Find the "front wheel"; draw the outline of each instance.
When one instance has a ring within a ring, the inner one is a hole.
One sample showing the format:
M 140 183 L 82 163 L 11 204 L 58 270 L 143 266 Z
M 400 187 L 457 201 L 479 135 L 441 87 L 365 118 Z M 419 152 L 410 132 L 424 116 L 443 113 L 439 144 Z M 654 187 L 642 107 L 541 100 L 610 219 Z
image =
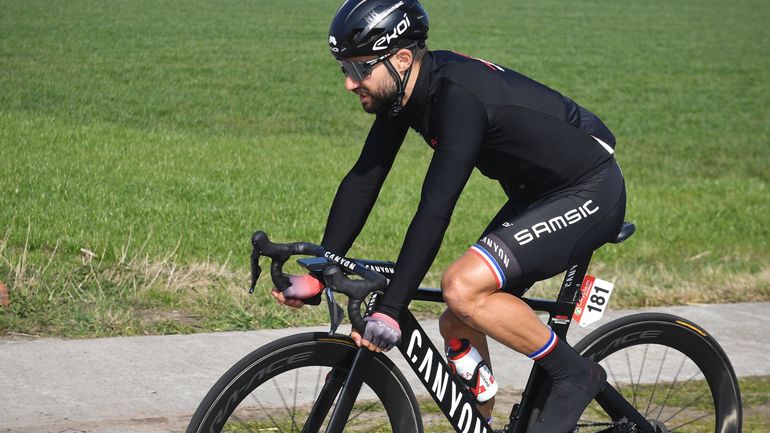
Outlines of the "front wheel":
M 358 349 L 349 337 L 322 333 L 307 333 L 285 337 L 256 350 L 245 357 L 230 369 L 210 390 L 194 414 L 186 433 L 251 432 L 273 432 L 284 433 L 325 431 L 354 356 Z M 357 400 L 344 431 L 365 432 L 422 433 L 421 416 L 413 393 L 403 375 L 385 355 L 377 354 L 373 358 Z
M 607 370 L 608 380 L 659 432 L 741 433 L 742 413 L 740 393 L 736 377 L 728 358 L 717 342 L 701 328 L 680 317 L 659 313 L 641 313 L 617 319 L 595 330 L 574 346 L 582 355 L 600 363 Z M 593 402 L 579 422 L 580 432 L 594 431 L 636 432 L 635 427 L 621 419 L 611 419 L 599 405 Z

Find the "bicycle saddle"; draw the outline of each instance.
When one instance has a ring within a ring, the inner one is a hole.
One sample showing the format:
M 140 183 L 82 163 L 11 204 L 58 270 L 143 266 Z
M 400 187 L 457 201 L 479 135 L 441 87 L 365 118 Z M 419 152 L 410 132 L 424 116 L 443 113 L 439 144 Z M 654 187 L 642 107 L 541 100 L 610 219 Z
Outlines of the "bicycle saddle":
M 614 244 L 618 244 L 628 239 L 634 234 L 635 230 L 635 224 L 625 221 L 622 226 L 622 227 L 614 240 L 609 241 Z

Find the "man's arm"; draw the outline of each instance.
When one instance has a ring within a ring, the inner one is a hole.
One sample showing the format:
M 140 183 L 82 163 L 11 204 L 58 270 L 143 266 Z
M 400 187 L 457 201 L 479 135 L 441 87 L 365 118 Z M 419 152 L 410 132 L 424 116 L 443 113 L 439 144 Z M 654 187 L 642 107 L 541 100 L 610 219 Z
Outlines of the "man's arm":
M 474 167 L 486 132 L 488 119 L 485 109 L 476 97 L 463 88 L 453 83 L 446 83 L 439 93 L 439 101 L 434 124 L 438 127 L 437 142 L 434 155 L 423 184 L 420 204 L 407 232 L 396 266 L 396 273 L 376 311 L 397 319 L 402 308 L 408 304 L 436 256 L 449 223 L 453 209 Z
M 345 255 L 362 229 L 377 198 L 380 190 L 406 134 L 408 127 L 396 119 L 378 115 L 370 130 L 362 151 L 356 163 L 340 184 L 330 210 L 323 239 L 321 244 L 328 250 L 341 255 Z

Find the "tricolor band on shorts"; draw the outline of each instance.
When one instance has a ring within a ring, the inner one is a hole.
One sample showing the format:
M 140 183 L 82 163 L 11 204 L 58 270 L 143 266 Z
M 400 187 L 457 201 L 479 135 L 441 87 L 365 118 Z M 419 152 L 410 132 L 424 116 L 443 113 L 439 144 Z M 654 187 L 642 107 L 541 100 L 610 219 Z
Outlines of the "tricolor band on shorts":
M 482 259 L 493 274 L 497 280 L 498 286 L 497 288 L 500 289 L 505 286 L 506 280 L 502 267 L 498 264 L 493 255 L 479 244 L 478 243 L 471 246 L 470 250 Z
M 549 339 L 543 347 L 529 355 L 528 356 L 530 359 L 537 360 L 541 359 L 549 354 L 555 347 L 557 343 L 558 339 L 553 330 L 549 326 L 550 334 Z

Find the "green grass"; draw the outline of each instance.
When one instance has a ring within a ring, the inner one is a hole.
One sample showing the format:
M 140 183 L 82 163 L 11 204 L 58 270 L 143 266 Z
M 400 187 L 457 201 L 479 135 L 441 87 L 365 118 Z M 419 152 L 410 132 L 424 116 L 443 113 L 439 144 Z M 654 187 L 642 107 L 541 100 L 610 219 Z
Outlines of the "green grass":
M 249 299 L 236 291 L 246 284 L 250 233 L 259 227 L 279 241 L 319 241 L 336 185 L 355 160 L 371 119 L 343 89 L 342 78 L 326 48 L 326 32 L 337 3 L 320 1 L 253 2 L 91 1 L 54 2 L 0 0 L 0 233 L 0 279 L 10 288 L 11 308 L 0 308 L 0 331 L 75 336 L 181 332 L 279 326 L 324 321 L 322 311 L 293 314 L 274 307 L 264 292 Z M 618 136 L 618 156 L 626 175 L 629 197 L 628 219 L 637 222 L 638 234 L 625 245 L 607 247 L 598 253 L 595 268 L 602 277 L 617 281 L 616 306 L 770 299 L 768 175 L 770 124 L 769 6 L 765 1 L 687 0 L 675 2 L 588 1 L 567 6 L 554 0 L 517 2 L 485 1 L 483 7 L 458 0 L 424 1 L 431 16 L 430 48 L 462 51 L 509 66 L 563 92 L 600 115 Z M 419 197 L 420 183 L 432 152 L 411 133 L 368 223 L 350 255 L 394 260 Z M 497 184 L 475 174 L 461 199 L 428 283 L 436 285 L 442 269 L 469 246 L 504 201 Z M 554 282 L 537 288 L 535 293 L 551 293 Z M 88 261 L 81 249 L 98 255 Z

